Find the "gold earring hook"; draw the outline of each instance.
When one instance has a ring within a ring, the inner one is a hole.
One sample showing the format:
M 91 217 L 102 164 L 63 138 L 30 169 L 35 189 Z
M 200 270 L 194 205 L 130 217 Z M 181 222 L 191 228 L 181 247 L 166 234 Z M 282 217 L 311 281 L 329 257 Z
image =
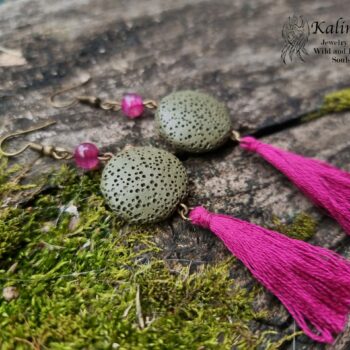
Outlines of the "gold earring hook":
M 49 101 L 52 106 L 56 108 L 66 108 L 71 107 L 78 103 L 79 101 L 79 97 L 75 97 L 71 100 L 65 103 L 59 103 L 55 102 L 55 98 L 59 95 L 73 90 L 79 87 L 81 87 L 87 84 L 91 80 L 91 76 L 88 75 L 82 82 L 76 85 L 64 88 L 60 90 L 55 92 L 49 96 Z
M 26 149 L 30 148 L 34 149 L 38 151 L 42 151 L 43 147 L 42 145 L 30 142 L 28 143 L 17 151 L 13 152 L 7 152 L 3 150 L 3 144 L 8 140 L 24 134 L 30 133 L 34 131 L 40 130 L 44 128 L 48 127 L 56 123 L 55 121 L 50 121 L 50 122 L 37 126 L 31 128 L 23 131 L 20 131 L 3 136 L 5 137 L 0 138 L 0 154 L 8 157 L 12 157 L 20 154 L 26 150 Z

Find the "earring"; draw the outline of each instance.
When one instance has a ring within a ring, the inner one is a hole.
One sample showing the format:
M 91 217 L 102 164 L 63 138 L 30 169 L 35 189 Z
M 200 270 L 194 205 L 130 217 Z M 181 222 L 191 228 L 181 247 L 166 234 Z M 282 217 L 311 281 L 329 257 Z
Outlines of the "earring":
M 64 88 L 50 95 L 49 101 L 52 106 L 56 108 L 66 108 L 71 107 L 79 103 L 86 104 L 98 108 L 105 110 L 118 111 L 122 111 L 124 115 L 131 119 L 138 118 L 144 113 L 145 109 L 153 110 L 157 108 L 157 103 L 153 100 L 143 100 L 141 96 L 134 93 L 128 93 L 123 96 L 120 102 L 112 100 L 103 100 L 99 97 L 82 95 L 75 96 L 69 100 L 60 103 L 56 101 L 58 96 L 64 94 L 84 85 L 91 81 L 91 77 L 89 76 L 80 83 L 74 86 Z
M 29 148 L 58 160 L 74 159 L 78 167 L 88 170 L 95 169 L 102 161 L 107 163 L 102 173 L 101 182 L 101 190 L 108 204 L 115 212 L 118 217 L 129 223 L 155 223 L 169 218 L 177 210 L 182 219 L 195 225 L 209 229 L 220 238 L 231 252 L 242 261 L 255 277 L 259 281 L 280 300 L 308 336 L 317 341 L 331 343 L 335 334 L 341 332 L 345 326 L 350 305 L 350 263 L 339 255 L 321 247 L 317 247 L 303 241 L 292 239 L 277 232 L 225 215 L 216 214 L 208 211 L 201 206 L 189 209 L 183 202 L 187 195 L 187 175 L 184 166 L 174 155 L 164 150 L 151 147 L 133 147 L 122 151 L 116 155 L 105 153 L 101 154 L 96 146 L 90 143 L 84 143 L 77 146 L 74 152 L 58 147 L 29 143 L 17 151 L 9 152 L 3 150 L 4 143 L 11 138 L 52 125 L 52 121 L 41 126 L 7 135 L 0 139 L 0 153 L 7 156 L 17 156 Z
M 201 153 L 213 150 L 223 144 L 230 139 L 238 143 L 241 148 L 258 154 L 286 176 L 305 194 L 318 206 L 324 208 L 342 227 L 350 235 L 350 174 L 327 163 L 316 159 L 308 158 L 286 151 L 259 141 L 251 136 L 241 137 L 239 133 L 232 128 L 228 112 L 225 106 L 214 98 L 206 94 L 194 91 L 177 91 L 161 99 L 159 105 L 155 102 L 142 102 L 142 98 L 137 95 L 124 97 L 122 104 L 129 107 L 124 109 L 129 117 L 134 118 L 142 114 L 144 105 L 150 104 L 151 109 L 156 109 L 155 118 L 155 126 L 160 136 L 177 149 L 193 153 Z M 118 103 L 108 101 L 99 104 L 100 108 L 106 102 L 108 107 Z M 137 109 L 137 113 L 129 112 L 126 110 L 133 111 Z M 263 133 L 257 132 L 258 135 Z

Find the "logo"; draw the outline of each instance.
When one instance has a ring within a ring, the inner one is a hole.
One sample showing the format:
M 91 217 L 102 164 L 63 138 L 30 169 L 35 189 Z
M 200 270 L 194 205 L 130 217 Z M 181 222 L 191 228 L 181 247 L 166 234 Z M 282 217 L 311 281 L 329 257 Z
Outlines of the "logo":
M 305 45 L 307 44 L 310 33 L 310 28 L 308 23 L 306 19 L 301 16 L 297 17 L 294 14 L 293 17 L 289 17 L 287 22 L 283 25 L 282 32 L 282 37 L 284 40 L 284 45 L 281 52 L 281 58 L 285 65 L 287 56 L 292 63 L 294 56 L 304 62 L 303 55 L 308 55 Z
M 350 21 L 341 17 L 327 22 L 321 19 L 313 20 L 309 24 L 305 17 L 293 15 L 283 26 L 282 31 L 282 37 L 284 41 L 281 53 L 281 59 L 283 63 L 298 61 L 305 62 L 304 57 L 309 54 L 309 60 L 315 58 L 323 58 L 328 59 L 333 63 L 350 64 L 350 41 L 348 38 L 350 31 Z M 306 50 L 306 45 L 308 45 L 310 53 Z

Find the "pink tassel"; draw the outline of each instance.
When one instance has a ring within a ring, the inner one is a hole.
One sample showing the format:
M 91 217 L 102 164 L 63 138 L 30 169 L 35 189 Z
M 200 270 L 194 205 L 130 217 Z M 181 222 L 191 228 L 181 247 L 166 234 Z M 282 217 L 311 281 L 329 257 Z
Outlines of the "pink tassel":
M 209 229 L 220 238 L 231 252 L 244 263 L 254 276 L 258 280 L 282 302 L 304 332 L 311 338 L 317 341 L 329 343 L 333 342 L 333 335 L 342 331 L 347 321 L 347 315 L 350 309 L 350 263 L 339 255 L 322 247 L 317 247 L 302 241 L 296 240 L 267 229 L 228 216 L 211 213 L 202 207 L 197 207 L 190 212 L 189 217 L 193 224 Z
M 346 232 L 350 235 L 350 174 L 317 159 L 307 158 L 278 148 L 261 142 L 252 137 L 243 137 L 240 142 L 240 146 L 244 149 L 254 152 L 260 155 L 285 175 L 303 192 L 319 206 L 325 208 L 332 217 L 336 219 Z

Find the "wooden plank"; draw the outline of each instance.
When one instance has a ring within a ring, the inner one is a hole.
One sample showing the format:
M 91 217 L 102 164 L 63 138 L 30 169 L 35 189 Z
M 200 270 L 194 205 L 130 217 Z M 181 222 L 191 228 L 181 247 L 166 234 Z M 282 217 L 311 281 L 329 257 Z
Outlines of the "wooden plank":
M 172 91 L 188 88 L 206 91 L 226 102 L 236 128 L 247 130 L 290 118 L 314 108 L 320 104 L 324 94 L 350 84 L 350 78 L 343 73 L 346 66 L 331 64 L 327 59 L 310 54 L 307 62 L 284 65 L 279 57 L 282 46 L 281 29 L 288 16 L 295 10 L 316 19 L 333 20 L 336 15 L 346 13 L 348 5 L 340 0 L 329 2 L 277 2 L 270 0 L 257 2 L 235 1 L 141 1 L 85 0 L 69 1 L 39 0 L 7 1 L 0 6 L 0 40 L 3 48 L 20 51 L 26 64 L 0 67 L 0 132 L 20 129 L 48 119 L 56 120 L 58 125 L 28 137 L 29 139 L 72 148 L 78 143 L 89 140 L 110 151 L 116 152 L 129 144 L 169 147 L 154 134 L 152 115 L 137 121 L 127 120 L 118 113 L 102 111 L 83 106 L 60 110 L 50 107 L 46 98 L 60 87 L 76 83 L 80 75 L 88 72 L 93 78 L 93 82 L 76 92 L 107 97 L 119 98 L 126 91 L 136 91 L 147 97 L 158 99 Z M 262 224 L 270 221 L 272 216 L 286 217 L 305 210 L 317 217 L 321 224 L 312 242 L 334 249 L 349 257 L 348 239 L 336 223 L 321 213 L 283 177 L 258 157 L 244 153 L 232 144 L 227 145 L 209 155 L 183 157 L 191 179 L 189 203 L 207 205 L 214 209 Z M 270 136 L 266 140 L 279 146 L 307 155 L 327 160 L 350 171 L 349 147 L 350 113 L 330 115 L 320 120 Z M 159 225 L 158 243 L 164 248 L 166 256 L 193 260 L 217 261 L 229 255 L 219 240 L 201 230 L 193 230 L 178 218 Z M 268 320 L 277 330 L 290 331 L 293 326 L 282 306 L 266 292 L 261 298 L 261 305 L 274 305 L 275 320 Z M 350 346 L 348 331 L 331 349 L 342 350 Z M 53 164 L 42 158 L 36 165 L 34 176 L 43 172 Z M 323 349 L 323 346 L 301 339 L 298 349 Z M 243 284 L 251 284 L 251 278 L 242 266 L 236 273 Z M 25 162 L 36 157 L 28 152 L 21 160 Z

